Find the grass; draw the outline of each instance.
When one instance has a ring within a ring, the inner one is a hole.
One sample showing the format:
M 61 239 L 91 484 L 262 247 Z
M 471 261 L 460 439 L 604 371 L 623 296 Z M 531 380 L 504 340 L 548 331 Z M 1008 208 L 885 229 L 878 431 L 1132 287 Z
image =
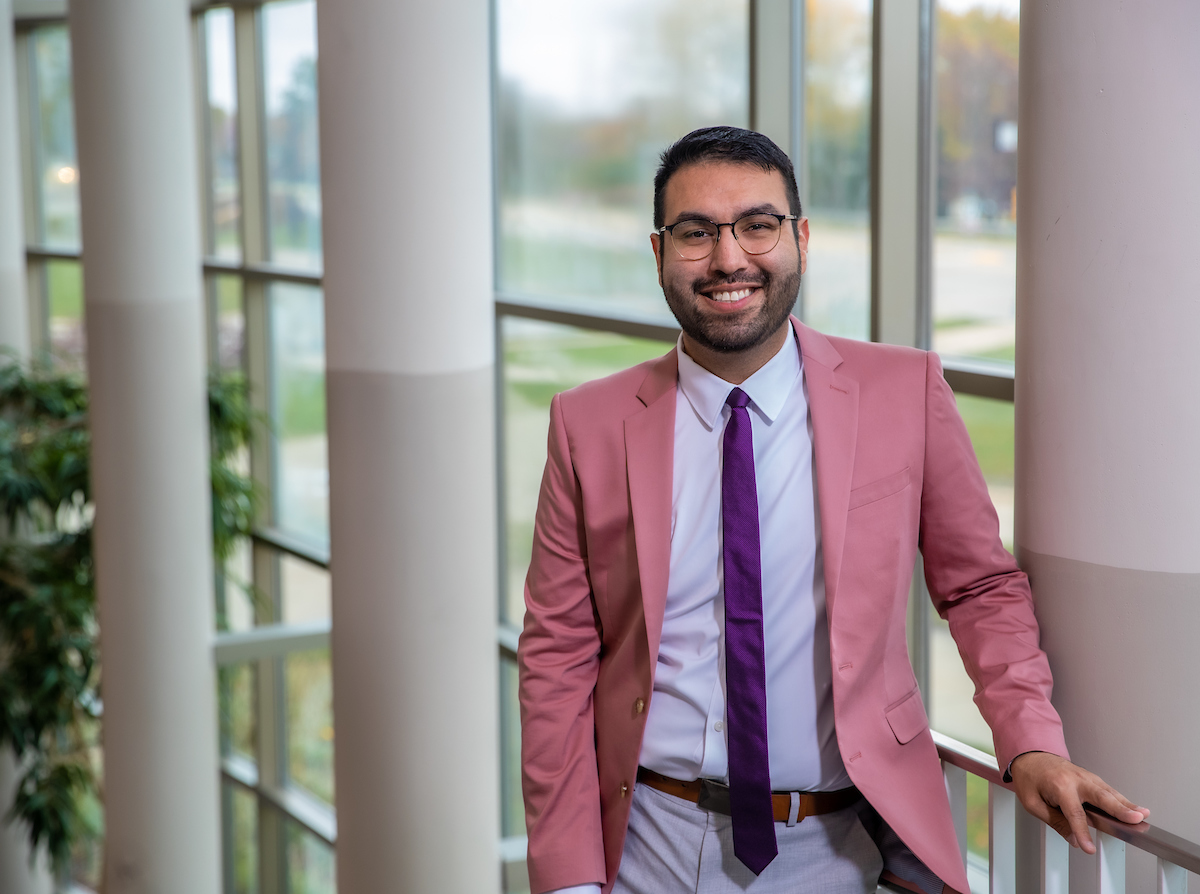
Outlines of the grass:
M 329 653 L 327 649 L 310 652 L 292 653 L 286 660 L 288 759 L 291 780 L 328 803 L 333 803 L 334 790 L 333 767 L 334 739 L 332 709 L 332 685 Z
M 54 259 L 46 261 L 47 288 L 49 300 L 49 314 L 51 318 L 81 319 L 83 315 L 83 276 L 81 263 L 75 261 Z
M 242 312 L 243 293 L 241 277 L 226 275 L 217 275 L 215 279 L 218 313 L 222 315 L 227 314 L 238 314 Z
M 955 396 L 959 410 L 965 422 L 984 476 L 991 482 L 1011 483 L 1013 479 L 1014 459 L 1014 405 L 1010 402 L 959 394 Z
M 967 773 L 967 842 L 969 851 L 985 858 L 989 856 L 989 843 L 988 828 L 989 824 L 988 797 L 988 782 L 980 777 Z
M 276 421 L 281 438 L 285 438 L 323 433 L 326 428 L 325 374 L 321 370 L 309 370 L 281 369 L 278 384 L 279 417 Z
M 1011 344 L 988 351 L 979 352 L 978 356 L 983 358 L 1008 362 L 1015 363 L 1015 344 Z
M 571 243 L 504 237 L 500 245 L 500 284 L 502 290 L 528 294 L 588 298 L 602 306 L 612 304 L 614 296 L 618 296 L 623 309 L 635 305 L 644 311 L 653 312 L 662 309 L 662 295 L 657 279 L 657 271 L 648 238 L 643 249 L 593 247 Z

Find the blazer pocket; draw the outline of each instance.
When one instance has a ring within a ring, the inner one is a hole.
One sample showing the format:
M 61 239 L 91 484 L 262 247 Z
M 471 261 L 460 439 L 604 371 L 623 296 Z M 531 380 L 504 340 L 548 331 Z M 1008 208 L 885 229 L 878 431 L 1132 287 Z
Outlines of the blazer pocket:
M 875 502 L 892 495 L 906 488 L 910 482 L 909 467 L 905 466 L 901 471 L 876 480 L 852 490 L 849 497 L 848 509 L 853 510 L 864 505 Z
M 918 687 L 914 688 L 912 692 L 886 709 L 884 713 L 891 730 L 900 744 L 906 744 L 928 728 L 928 721 Z

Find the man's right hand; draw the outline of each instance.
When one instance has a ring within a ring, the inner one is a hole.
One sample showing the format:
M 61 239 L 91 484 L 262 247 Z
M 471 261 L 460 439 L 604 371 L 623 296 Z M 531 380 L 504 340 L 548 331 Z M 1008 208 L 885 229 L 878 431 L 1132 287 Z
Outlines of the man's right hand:
M 1022 754 L 1013 760 L 1010 769 L 1018 798 L 1029 813 L 1051 826 L 1071 844 L 1089 854 L 1097 852 L 1089 831 L 1083 806 L 1085 802 L 1106 812 L 1121 822 L 1135 824 L 1145 821 L 1151 811 L 1134 804 L 1094 774 L 1057 755 L 1035 751 Z

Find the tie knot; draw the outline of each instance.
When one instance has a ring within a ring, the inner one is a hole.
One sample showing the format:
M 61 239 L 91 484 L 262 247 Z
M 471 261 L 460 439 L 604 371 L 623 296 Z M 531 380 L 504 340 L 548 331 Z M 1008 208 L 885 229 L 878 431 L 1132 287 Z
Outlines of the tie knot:
M 726 404 L 735 409 L 745 408 L 749 404 L 750 399 L 746 393 L 736 386 L 730 392 L 726 400 Z

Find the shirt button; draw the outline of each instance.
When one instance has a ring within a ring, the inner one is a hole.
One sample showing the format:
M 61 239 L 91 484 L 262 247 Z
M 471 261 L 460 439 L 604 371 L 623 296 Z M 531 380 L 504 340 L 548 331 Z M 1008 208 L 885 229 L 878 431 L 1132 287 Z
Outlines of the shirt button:
M 723 722 L 719 720 L 715 722 L 713 727 L 716 732 L 722 732 L 724 728 Z
M 645 707 L 645 700 L 639 696 L 635 701 L 634 706 L 635 713 L 640 714 L 644 711 Z
M 628 783 L 622 783 L 621 790 L 621 796 L 626 797 L 628 793 Z

